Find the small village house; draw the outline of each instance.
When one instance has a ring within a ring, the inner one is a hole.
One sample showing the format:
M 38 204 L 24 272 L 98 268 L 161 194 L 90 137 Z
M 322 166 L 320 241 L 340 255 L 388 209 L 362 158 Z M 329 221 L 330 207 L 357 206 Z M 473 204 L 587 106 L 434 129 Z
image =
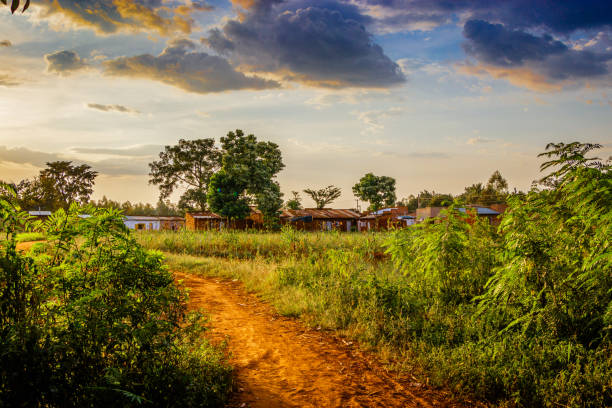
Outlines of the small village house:
M 414 224 L 416 220 L 415 214 L 409 211 L 408 207 L 389 207 L 374 211 L 364 215 L 358 221 L 358 231 L 384 230 L 409 226 Z
M 284 210 L 281 215 L 281 224 L 294 226 L 297 230 L 312 231 L 330 231 L 334 230 L 343 231 L 357 231 L 357 223 L 361 215 L 354 210 L 346 209 L 310 209 L 294 210 Z
M 185 228 L 192 231 L 207 230 L 221 230 L 224 226 L 224 219 L 220 216 L 214 213 L 210 212 L 189 212 L 185 214 Z
M 233 229 L 237 230 L 258 229 L 263 229 L 263 214 L 258 209 L 251 207 L 250 213 L 245 219 L 239 220 L 230 220 L 215 213 L 207 211 L 205 212 L 188 212 L 185 216 L 185 225 L 186 229 L 194 231 L 199 230 L 212 230 Z
M 161 223 L 159 217 L 151 216 L 124 216 L 124 224 L 130 229 L 140 231 L 155 231 L 160 230 L 160 225 Z
M 50 211 L 43 211 L 40 210 L 36 211 L 28 211 L 28 214 L 32 217 L 36 218 L 37 220 L 44 221 L 48 219 L 52 214 L 52 212 Z
M 490 207 L 475 205 L 469 205 L 457 208 L 458 211 L 464 214 L 467 214 L 471 217 L 485 218 L 490 225 L 499 225 L 500 221 L 500 216 L 507 207 L 506 205 L 502 204 L 497 207 L 503 211 L 498 211 Z M 426 207 L 417 209 L 416 214 L 416 221 L 421 222 L 429 218 L 439 217 L 442 211 L 448 207 Z
M 159 218 L 160 222 L 160 229 L 163 230 L 173 231 L 177 231 L 185 227 L 185 218 L 176 216 L 161 216 L 157 218 Z

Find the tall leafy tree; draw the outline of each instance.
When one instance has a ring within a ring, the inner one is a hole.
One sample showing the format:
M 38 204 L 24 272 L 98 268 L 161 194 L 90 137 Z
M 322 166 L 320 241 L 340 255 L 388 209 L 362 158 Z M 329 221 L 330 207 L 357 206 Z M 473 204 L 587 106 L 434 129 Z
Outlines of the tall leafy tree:
M 370 203 L 368 209 L 374 211 L 380 209 L 383 205 L 388 206 L 394 205 L 396 198 L 395 189 L 396 180 L 394 178 L 386 176 L 376 176 L 372 173 L 368 173 L 360 179 L 358 183 L 354 185 L 352 189 L 355 196 Z
M 210 180 L 207 198 L 210 209 L 216 213 L 230 219 L 243 219 L 250 214 L 249 199 L 244 194 L 247 186 L 237 178 L 233 176 L 223 169 L 213 175 Z
M 78 165 L 73 165 L 71 161 L 57 161 L 46 163 L 48 167 L 40 171 L 39 177 L 30 183 L 25 183 L 21 186 L 23 195 L 33 196 L 39 199 L 39 202 L 52 207 L 53 209 L 60 208 L 67 208 L 73 203 L 83 204 L 88 202 L 90 197 L 93 192 L 93 188 L 98 172 L 92 170 L 91 166 L 86 164 Z
M 215 140 L 211 138 L 188 140 L 181 139 L 176 146 L 165 146 L 164 151 L 159 154 L 159 160 L 150 163 L 149 184 L 158 185 L 160 190 L 160 199 L 165 200 L 177 189 L 182 188 L 186 189 L 179 201 L 179 208 L 190 210 L 206 210 L 208 185 L 212 176 L 221 166 L 222 151 L 215 146 Z
M 213 211 L 220 212 L 225 209 L 232 209 L 233 218 L 239 219 L 244 217 L 241 207 L 244 203 L 254 202 L 263 214 L 265 224 L 272 225 L 278 219 L 282 202 L 282 194 L 275 177 L 284 167 L 282 160 L 282 155 L 278 145 L 272 142 L 258 141 L 254 134 L 245 135 L 242 130 L 231 131 L 220 139 L 223 151 L 222 162 L 222 175 L 215 175 L 215 184 L 210 186 L 208 193 L 208 202 Z
M 341 188 L 331 185 L 326 187 L 318 190 L 308 189 L 303 190 L 305 194 L 311 197 L 311 199 L 315 202 L 316 208 L 321 209 L 325 208 L 326 205 L 331 203 L 335 200 L 341 196 Z

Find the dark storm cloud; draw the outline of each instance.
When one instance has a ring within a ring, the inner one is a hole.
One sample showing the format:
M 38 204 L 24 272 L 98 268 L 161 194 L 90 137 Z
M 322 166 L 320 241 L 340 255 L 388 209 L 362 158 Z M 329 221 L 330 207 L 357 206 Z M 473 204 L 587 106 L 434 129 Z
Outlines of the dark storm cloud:
M 147 54 L 130 57 L 121 57 L 103 62 L 105 75 L 143 78 L 161 82 L 195 93 L 209 93 L 243 89 L 263 89 L 276 88 L 280 86 L 277 82 L 254 76 L 248 76 L 234 69 L 224 58 L 201 52 L 193 51 L 196 46 L 192 41 L 184 39 L 171 41 L 161 54 L 157 56 Z
M 608 64 L 612 57 L 612 50 L 602 46 L 612 30 L 612 1 L 578 0 L 559 1 L 541 0 L 509 0 L 505 1 L 471 0 L 356 0 L 361 8 L 376 19 L 375 26 L 379 31 L 392 30 L 412 30 L 420 24 L 425 28 L 447 23 L 465 22 L 463 33 L 466 39 L 464 49 L 471 58 L 472 72 L 488 72 L 494 77 L 507 79 L 514 83 L 529 83 L 531 87 L 538 87 L 537 83 L 582 83 L 592 79 L 610 81 L 610 68 Z
M 508 0 L 502 1 L 480 0 L 358 0 L 357 3 L 363 7 L 373 6 L 394 11 L 408 17 L 412 21 L 420 18 L 427 21 L 447 21 L 451 18 L 463 15 L 473 19 L 480 19 L 492 22 L 497 22 L 516 28 L 543 28 L 558 34 L 566 34 L 581 29 L 587 30 L 608 27 L 612 24 L 612 2 L 605 0 L 567 0 L 561 1 L 539 0 Z
M 599 54 L 588 51 L 571 49 L 563 43 L 546 34 L 542 36 L 535 36 L 522 31 L 509 29 L 500 24 L 492 24 L 478 20 L 469 20 L 464 27 L 464 34 L 468 41 L 464 46 L 467 53 L 481 62 L 501 67 L 517 67 L 528 66 L 549 78 L 557 80 L 602 76 L 609 73 L 607 62 L 612 58 L 612 54 Z
M 65 51 L 59 51 L 45 55 L 44 58 L 47 64 L 47 72 L 54 73 L 61 75 L 69 75 L 74 72 L 87 68 L 88 66 L 79 56 L 76 52 L 64 50 Z
M 509 66 L 520 65 L 527 60 L 541 60 L 553 54 L 561 54 L 568 51 L 568 47 L 561 42 L 553 39 L 549 34 L 541 37 L 537 37 L 518 30 L 509 30 L 500 24 L 492 24 L 479 20 L 471 20 L 466 22 L 463 32 L 465 37 L 469 40 L 464 47 L 466 52 L 482 61 L 502 66 Z
M 247 67 L 251 70 L 274 73 L 286 79 L 317 86 L 338 87 L 387 87 L 403 83 L 405 79 L 398 65 L 387 56 L 381 47 L 374 42 L 366 26 L 372 22 L 372 18 L 361 13 L 357 7 L 337 1 L 289 1 L 285 2 L 240 0 L 234 2 L 244 8 L 239 19 L 229 21 L 219 30 L 212 30 L 205 42 L 219 54 L 227 55 L 233 63 Z

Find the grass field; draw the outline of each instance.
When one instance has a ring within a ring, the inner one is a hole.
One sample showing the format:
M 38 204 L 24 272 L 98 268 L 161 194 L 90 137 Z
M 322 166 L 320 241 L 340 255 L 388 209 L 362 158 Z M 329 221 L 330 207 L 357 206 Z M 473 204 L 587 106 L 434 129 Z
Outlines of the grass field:
M 391 233 L 365 234 L 303 233 L 285 229 L 280 233 L 247 233 L 235 232 L 213 233 L 142 233 L 137 239 L 148 248 L 164 251 L 169 268 L 183 272 L 211 276 L 222 276 L 240 279 L 248 289 L 259 293 L 273 304 L 280 314 L 302 318 L 307 324 L 339 332 L 378 352 L 382 359 L 397 369 L 419 373 L 420 381 L 450 389 L 455 395 L 486 400 L 497 406 L 605 406 L 610 402 L 611 358 L 605 347 L 589 349 L 578 341 L 535 333 L 501 334 L 500 310 L 483 311 L 476 298 L 482 295 L 494 264 L 488 265 L 485 272 L 463 274 L 441 290 L 426 277 L 410 271 L 424 255 L 417 253 L 411 255 L 412 267 L 389 256 L 405 236 Z M 482 269 L 486 262 L 494 262 L 486 257 L 495 241 L 484 242 L 481 236 L 468 250 L 473 252 L 472 267 Z
M 389 234 L 384 233 L 355 233 L 321 232 L 305 233 L 286 228 L 277 233 L 266 232 L 216 231 L 202 231 L 196 232 L 184 230 L 177 233 L 168 231 L 136 233 L 137 240 L 149 249 L 155 249 L 167 252 L 201 256 L 217 257 L 234 259 L 252 259 L 261 258 L 272 260 L 291 258 L 301 258 L 325 254 L 330 250 L 348 250 L 359 253 L 364 258 L 384 257 L 383 243 Z

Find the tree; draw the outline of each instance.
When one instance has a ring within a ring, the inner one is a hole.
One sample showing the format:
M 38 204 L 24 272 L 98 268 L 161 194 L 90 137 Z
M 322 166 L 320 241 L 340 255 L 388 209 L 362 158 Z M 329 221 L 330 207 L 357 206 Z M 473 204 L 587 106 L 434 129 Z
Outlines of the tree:
M 280 228 L 280 209 L 283 203 L 282 194 L 280 191 L 280 185 L 276 182 L 270 182 L 267 186 L 257 193 L 256 198 L 257 206 L 264 216 L 264 225 L 266 229 L 273 230 Z
M 285 203 L 286 208 L 290 209 L 291 210 L 298 210 L 302 209 L 301 200 L 301 198 L 298 191 L 292 191 L 292 195 L 293 197 Z
M 434 191 L 430 192 L 427 190 L 422 190 L 418 195 L 416 199 L 417 203 L 415 208 L 436 207 L 446 207 L 450 205 L 454 200 L 452 194 L 445 194 L 437 193 Z
M 187 188 L 179 200 L 179 207 L 183 209 L 204 211 L 207 207 L 207 194 L 209 181 L 213 174 L 220 168 L 222 153 L 215 145 L 214 138 L 190 140 L 181 139 L 176 146 L 165 146 L 165 150 L 159 154 L 160 160 L 150 163 L 149 184 L 158 185 L 160 190 L 160 199 L 165 200 L 178 188 Z
M 341 196 L 341 189 L 332 185 L 326 187 L 318 190 L 307 189 L 303 190 L 306 194 L 310 196 L 315 203 L 316 204 L 316 208 L 320 209 L 325 208 L 326 205 L 329 204 Z
M 508 184 L 506 180 L 497 169 L 490 177 L 488 181 L 487 186 L 497 192 L 503 192 L 507 191 L 508 187 Z
M 479 183 L 472 184 L 472 185 L 464 188 L 464 193 L 460 195 L 461 200 L 468 204 L 489 205 L 495 203 L 505 203 L 508 195 L 508 183 L 497 169 L 490 177 L 486 185 Z
M 282 194 L 275 177 L 284 167 L 282 160 L 282 155 L 278 145 L 272 142 L 258 141 L 253 134 L 245 135 L 243 131 L 239 129 L 234 132 L 230 131 L 227 136 L 220 138 L 223 151 L 221 171 L 215 175 L 215 185 L 210 186 L 208 192 L 208 202 L 212 210 L 216 212 L 228 211 L 233 214 L 231 218 L 244 218 L 249 212 L 243 213 L 240 207 L 253 201 L 263 214 L 265 225 L 274 225 L 279 216 L 282 203 Z
M 379 209 L 384 205 L 391 206 L 395 203 L 396 198 L 395 189 L 395 179 L 387 176 L 376 176 L 372 173 L 368 173 L 360 179 L 358 183 L 354 185 L 352 189 L 355 196 L 370 203 L 368 210 L 375 211 Z
M 86 164 L 78 165 L 72 165 L 71 161 L 46 162 L 47 168 L 40 171 L 40 176 L 30 184 L 23 187 L 24 193 L 31 193 L 31 189 L 38 190 L 39 203 L 40 202 L 50 206 L 54 209 L 59 208 L 67 208 L 73 203 L 86 204 L 93 192 L 93 188 L 98 172 L 92 170 L 90 166 Z
M 207 199 L 211 210 L 229 219 L 243 219 L 250 214 L 249 200 L 243 194 L 246 189 L 246 184 L 240 182 L 236 177 L 232 177 L 226 170 L 222 169 L 213 175 L 210 181 Z
M 406 198 L 404 198 L 396 203 L 396 206 L 401 207 L 407 207 L 409 211 L 415 211 L 418 207 L 418 198 L 411 194 L 411 195 Z

